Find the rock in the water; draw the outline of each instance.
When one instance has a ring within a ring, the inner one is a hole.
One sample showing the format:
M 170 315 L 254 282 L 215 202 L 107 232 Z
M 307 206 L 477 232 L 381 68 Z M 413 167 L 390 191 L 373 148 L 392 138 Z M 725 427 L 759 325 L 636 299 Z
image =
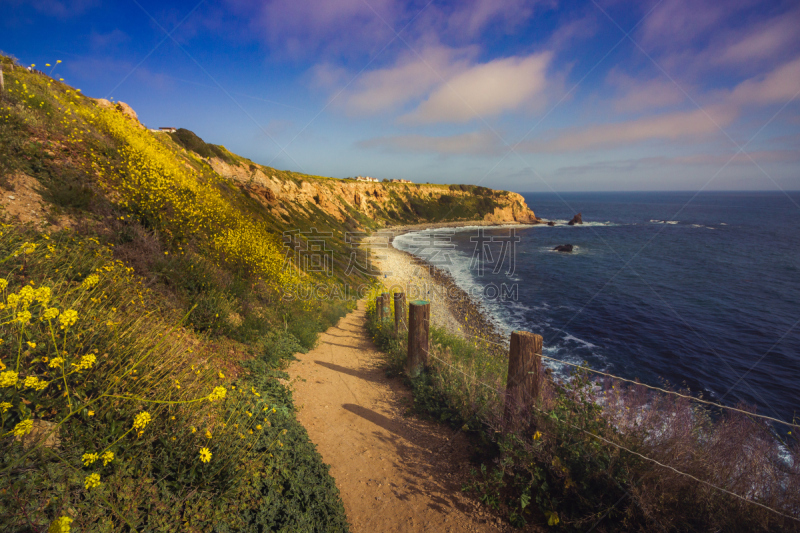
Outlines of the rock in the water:
M 554 251 L 565 252 L 572 252 L 573 250 L 573 245 L 569 244 L 564 244 L 566 245 L 561 245 L 557 246 L 553 249 Z
M 568 223 L 568 225 L 573 226 L 571 225 L 579 224 L 583 224 L 582 220 L 582 216 L 581 213 L 577 213 Z
M 555 223 L 552 221 L 548 221 L 547 224 L 549 226 L 555 226 Z

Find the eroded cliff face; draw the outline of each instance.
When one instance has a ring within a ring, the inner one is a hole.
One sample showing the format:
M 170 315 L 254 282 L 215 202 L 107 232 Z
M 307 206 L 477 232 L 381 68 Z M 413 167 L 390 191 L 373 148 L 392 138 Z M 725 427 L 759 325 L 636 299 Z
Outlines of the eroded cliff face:
M 475 198 L 473 191 L 453 190 L 441 185 L 355 182 L 330 178 L 284 179 L 268 173 L 270 169 L 256 165 L 247 166 L 230 164 L 215 158 L 207 161 L 218 174 L 233 181 L 259 199 L 272 211 L 281 214 L 287 214 L 285 204 L 291 204 L 297 209 L 309 211 L 307 205 L 313 205 L 340 221 L 350 218 L 350 209 L 371 218 L 383 218 L 388 225 L 393 221 L 385 214 L 404 210 L 408 213 L 413 212 L 415 201 L 438 202 L 446 195 L 451 203 Z M 514 192 L 492 191 L 488 201 L 492 201 L 493 209 L 481 217 L 485 221 L 503 223 L 540 223 L 522 196 Z M 473 221 L 479 217 L 468 217 Z

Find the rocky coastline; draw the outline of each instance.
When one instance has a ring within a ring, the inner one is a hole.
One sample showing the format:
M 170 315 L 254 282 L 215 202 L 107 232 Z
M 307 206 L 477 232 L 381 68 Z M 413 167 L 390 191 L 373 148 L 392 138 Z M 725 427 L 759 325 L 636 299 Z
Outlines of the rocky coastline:
M 399 289 L 406 293 L 408 300 L 423 299 L 431 302 L 431 320 L 434 325 L 477 343 L 483 343 L 490 347 L 499 349 L 508 343 L 508 338 L 491 319 L 481 305 L 465 291 L 458 286 L 450 273 L 446 270 L 435 266 L 407 252 L 399 250 L 393 246 L 392 242 L 397 236 L 414 231 L 453 227 L 478 226 L 500 227 L 512 225 L 523 225 L 515 222 L 503 223 L 480 221 L 462 221 L 460 222 L 434 223 L 392 227 L 382 231 L 390 232 L 389 247 L 373 255 L 374 264 L 381 271 L 382 281 L 388 290 Z

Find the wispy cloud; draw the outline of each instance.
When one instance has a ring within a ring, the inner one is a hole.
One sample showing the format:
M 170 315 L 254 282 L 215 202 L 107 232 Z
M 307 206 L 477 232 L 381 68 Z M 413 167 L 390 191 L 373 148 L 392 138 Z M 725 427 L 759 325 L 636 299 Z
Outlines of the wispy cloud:
M 685 102 L 686 98 L 684 94 L 673 82 L 662 76 L 657 78 L 641 79 L 626 74 L 615 68 L 610 71 L 606 79 L 606 83 L 614 88 L 619 94 L 614 102 L 614 110 L 621 112 L 639 112 L 660 109 Z
M 457 50 L 442 46 L 433 46 L 425 49 L 418 55 L 410 52 L 402 55 L 394 65 L 370 71 L 359 77 L 352 88 L 342 95 L 341 104 L 350 115 L 378 114 L 397 109 L 413 100 L 423 97 L 440 84 L 443 76 L 449 78 L 468 69 L 470 63 L 469 58 L 477 53 L 475 49 L 463 49 Z
M 506 112 L 520 109 L 524 106 L 543 105 L 547 79 L 547 71 L 552 55 L 549 51 L 524 57 L 513 57 L 494 60 L 486 63 L 475 65 L 444 82 L 423 102 L 412 112 L 400 118 L 400 123 L 413 124 L 448 123 L 462 123 L 482 118 L 492 117 Z

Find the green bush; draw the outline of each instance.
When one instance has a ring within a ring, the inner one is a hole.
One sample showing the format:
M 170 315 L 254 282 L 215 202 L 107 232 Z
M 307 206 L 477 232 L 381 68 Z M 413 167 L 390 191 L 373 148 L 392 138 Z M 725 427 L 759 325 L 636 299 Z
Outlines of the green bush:
M 187 129 L 179 128 L 176 132 L 168 134 L 181 146 L 192 151 L 205 158 L 211 158 L 216 157 L 230 164 L 236 164 L 236 162 L 222 147 L 215 145 L 206 143 L 198 136 L 193 132 Z

